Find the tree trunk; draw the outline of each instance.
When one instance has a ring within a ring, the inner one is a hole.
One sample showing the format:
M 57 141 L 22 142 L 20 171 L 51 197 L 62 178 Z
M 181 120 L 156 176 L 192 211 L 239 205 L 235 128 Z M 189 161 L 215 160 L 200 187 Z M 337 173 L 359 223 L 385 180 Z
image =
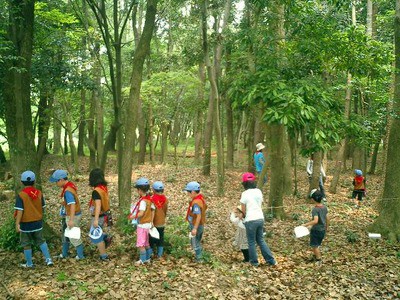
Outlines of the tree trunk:
M 200 164 L 201 161 L 203 136 L 203 117 L 204 115 L 202 110 L 198 110 L 196 115 L 194 127 L 195 149 L 195 164 Z M 199 102 L 203 102 L 204 98 L 205 80 L 206 80 L 205 73 L 205 67 L 204 62 L 200 62 L 202 63 L 199 63 L 199 68 L 198 73 L 201 84 L 198 90 L 198 98 Z
M 168 145 L 168 136 L 169 126 L 168 121 L 164 120 L 161 123 L 161 162 L 162 164 L 166 164 L 167 163 Z
M 145 162 L 147 138 L 146 137 L 146 120 L 143 114 L 143 103 L 141 99 L 139 97 L 137 109 L 138 107 L 137 121 L 139 136 L 139 147 L 138 160 L 138 164 L 144 164 Z
M 323 155 L 322 152 L 315 152 L 313 156 L 313 171 L 310 183 L 309 190 L 309 194 L 312 189 L 317 189 L 319 186 L 319 182 L 321 171 L 320 173 Z
M 30 96 L 32 45 L 33 40 L 34 10 L 35 0 L 25 1 L 8 1 L 8 8 L 9 20 L 7 32 L 7 38 L 10 43 L 8 57 L 14 57 L 17 59 L 5 61 L 4 70 L 4 78 L 2 78 L 4 85 L 3 96 L 4 102 L 6 130 L 8 140 L 12 174 L 14 179 L 14 186 L 15 190 L 19 190 L 21 186 L 20 178 L 19 174 L 25 170 L 30 169 L 36 173 L 38 185 L 40 186 L 39 166 L 36 152 L 34 139 L 35 135 L 33 130 Z
M 38 111 L 39 118 L 38 125 L 38 145 L 37 149 L 38 161 L 40 167 L 44 155 L 48 154 L 47 143 L 48 137 L 48 133 L 51 123 L 51 114 L 53 99 L 54 95 L 48 91 L 41 91 L 40 95 Z
M 81 92 L 80 114 L 79 126 L 78 131 L 78 143 L 77 152 L 78 156 L 84 156 L 84 147 L 86 136 L 86 131 L 85 133 L 86 127 L 86 90 L 82 89 Z
M 391 118 L 391 120 L 387 151 L 387 156 L 390 157 L 391 163 L 386 165 L 385 179 L 384 183 L 383 196 L 379 201 L 378 205 L 379 209 L 379 216 L 370 228 L 371 231 L 380 233 L 387 237 L 393 241 L 400 241 L 400 184 L 400 151 L 398 151 L 400 144 L 399 134 L 400 130 L 400 120 L 397 116 Z M 398 116 L 400 109 L 400 25 L 400 0 L 396 0 L 395 27 L 394 25 L 395 35 L 395 69 L 393 110 Z
M 279 219 L 285 219 L 285 214 L 283 206 L 284 180 L 284 169 L 283 167 L 285 162 L 284 159 L 284 143 L 283 139 L 285 135 L 285 129 L 283 125 L 279 124 L 272 124 L 268 126 L 269 133 L 270 147 L 270 161 L 271 170 L 269 202 L 269 209 L 273 216 Z
M 368 173 L 371 174 L 375 174 L 376 170 L 377 158 L 379 150 L 380 144 L 381 144 L 381 140 L 377 141 L 374 146 L 372 155 L 370 168 Z
M 150 48 L 150 44 L 155 25 L 155 18 L 157 10 L 157 0 L 147 0 L 147 6 L 146 15 L 144 28 L 138 45 L 135 51 L 132 66 L 132 73 L 130 85 L 130 91 L 129 100 L 126 106 L 126 115 L 130 117 L 126 119 L 124 126 L 125 130 L 126 130 L 123 150 L 121 159 L 123 168 L 118 173 L 119 178 L 118 183 L 119 204 L 122 212 L 128 207 L 131 200 L 131 192 L 132 170 L 135 135 L 134 130 L 137 125 L 137 110 L 140 99 L 140 94 L 143 72 L 143 67 L 145 59 L 149 52 Z
M 338 152 L 335 164 L 334 170 L 334 174 L 331 181 L 329 191 L 331 193 L 336 194 L 338 185 L 343 167 L 345 167 L 346 156 L 347 142 L 347 138 L 343 139 Z M 347 120 L 349 119 L 350 115 L 351 98 L 352 92 L 351 86 L 352 76 L 348 72 L 346 89 L 345 104 L 344 119 Z

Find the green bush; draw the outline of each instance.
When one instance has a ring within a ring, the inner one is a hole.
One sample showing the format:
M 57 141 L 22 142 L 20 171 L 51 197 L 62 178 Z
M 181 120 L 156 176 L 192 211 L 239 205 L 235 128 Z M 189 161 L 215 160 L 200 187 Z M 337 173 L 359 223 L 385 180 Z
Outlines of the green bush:
M 189 231 L 188 230 L 188 225 L 186 221 L 182 217 L 174 216 L 170 216 L 168 220 L 167 226 L 165 230 L 164 241 L 164 246 L 165 252 L 176 258 L 188 257 L 192 257 L 193 255 L 188 249 L 190 246 L 190 242 L 188 236 Z
M 13 217 L 13 212 L 10 211 L 8 214 L 9 215 L 6 219 L 5 223 L 0 227 L 0 248 L 6 250 L 18 252 L 22 250 L 20 243 L 19 233 L 16 232 L 15 227 L 15 221 Z
M 358 234 L 356 232 L 350 231 L 346 231 L 345 236 L 346 234 L 346 238 L 349 243 L 354 243 L 358 242 L 359 238 Z

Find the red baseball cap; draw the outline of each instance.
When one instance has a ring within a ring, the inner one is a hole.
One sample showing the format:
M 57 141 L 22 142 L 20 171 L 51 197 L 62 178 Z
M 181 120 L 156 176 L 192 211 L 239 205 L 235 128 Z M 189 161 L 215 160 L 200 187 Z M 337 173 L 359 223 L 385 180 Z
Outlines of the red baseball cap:
M 254 174 L 249 172 L 247 172 L 243 174 L 242 177 L 242 182 L 252 181 L 256 181 L 254 180 L 256 179 Z

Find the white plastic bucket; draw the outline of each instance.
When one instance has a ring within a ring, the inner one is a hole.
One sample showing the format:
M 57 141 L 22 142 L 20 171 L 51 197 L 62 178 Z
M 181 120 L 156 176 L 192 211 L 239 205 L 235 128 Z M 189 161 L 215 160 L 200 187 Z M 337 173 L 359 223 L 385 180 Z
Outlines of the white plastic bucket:
M 380 239 L 381 238 L 381 234 L 377 233 L 368 233 L 369 238 L 374 239 Z

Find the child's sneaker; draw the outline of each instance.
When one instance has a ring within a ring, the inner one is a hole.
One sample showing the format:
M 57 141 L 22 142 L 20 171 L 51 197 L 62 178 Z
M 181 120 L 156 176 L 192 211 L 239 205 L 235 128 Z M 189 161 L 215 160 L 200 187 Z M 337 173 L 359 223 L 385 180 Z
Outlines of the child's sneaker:
M 65 259 L 68 257 L 63 255 L 64 254 L 59 254 L 59 255 L 55 257 L 58 259 Z
M 84 257 L 80 258 L 78 255 L 74 258 L 77 260 L 82 260 L 86 258 Z
M 135 265 L 139 266 L 145 264 L 149 264 L 150 263 L 150 259 L 143 261 L 139 259 L 139 260 L 135 262 Z
M 20 264 L 20 267 L 24 268 L 33 269 L 34 267 L 34 265 L 29 265 L 26 263 L 22 264 Z
M 52 260 L 53 259 L 48 258 L 47 260 L 46 258 L 46 265 L 49 266 L 53 266 L 54 264 Z
M 99 257 L 101 261 L 108 262 L 110 261 L 110 259 L 108 255 L 106 256 L 101 256 Z

